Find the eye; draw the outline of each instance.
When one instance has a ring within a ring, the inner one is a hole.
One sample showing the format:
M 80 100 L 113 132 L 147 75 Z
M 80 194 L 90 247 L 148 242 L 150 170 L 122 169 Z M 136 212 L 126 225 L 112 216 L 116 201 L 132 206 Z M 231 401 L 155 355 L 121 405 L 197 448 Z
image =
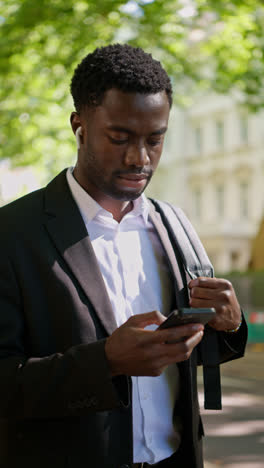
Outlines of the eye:
M 148 141 L 148 143 L 149 145 L 155 147 L 153 146 L 157 146 L 161 144 L 162 144 L 163 139 L 160 139 L 156 140 L 158 139 L 152 140 L 154 139 Z
M 127 143 L 128 139 L 126 138 L 117 138 L 109 137 L 110 140 L 113 144 L 120 145 Z

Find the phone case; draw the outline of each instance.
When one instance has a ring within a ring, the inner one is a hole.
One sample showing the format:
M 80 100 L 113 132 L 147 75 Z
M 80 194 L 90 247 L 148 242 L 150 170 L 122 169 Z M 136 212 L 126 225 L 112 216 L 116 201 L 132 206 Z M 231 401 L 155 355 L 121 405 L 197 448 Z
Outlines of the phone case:
M 200 323 L 205 325 L 207 323 L 213 318 L 216 313 L 215 308 L 184 308 L 182 309 L 174 310 L 168 317 L 159 327 L 159 329 L 169 328 L 172 327 L 182 325 L 189 323 Z

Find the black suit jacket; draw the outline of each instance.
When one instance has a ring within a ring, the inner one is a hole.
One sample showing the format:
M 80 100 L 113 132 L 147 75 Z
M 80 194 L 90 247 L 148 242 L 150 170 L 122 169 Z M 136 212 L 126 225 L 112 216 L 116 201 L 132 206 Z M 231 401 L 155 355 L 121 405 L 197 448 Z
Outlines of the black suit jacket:
M 104 349 L 105 340 L 116 328 L 116 322 L 95 255 L 80 213 L 72 197 L 63 171 L 48 186 L 0 209 L 0 440 L 0 468 L 7 468 L 48 468 L 86 468 L 90 466 L 104 468 L 130 467 L 132 460 L 131 379 L 124 376 L 112 379 L 110 375 Z M 196 378 L 196 349 L 189 360 L 179 365 L 182 390 L 180 401 L 176 412 L 182 416 L 184 424 L 182 445 L 179 453 L 188 468 L 202 467 L 200 443 L 202 432 L 197 399 Z M 242 356 L 245 344 L 244 327 L 235 337 L 227 337 L 219 332 L 222 361 Z M 182 288 L 182 281 L 173 250 L 157 213 L 151 212 L 152 220 L 164 245 L 177 287 Z

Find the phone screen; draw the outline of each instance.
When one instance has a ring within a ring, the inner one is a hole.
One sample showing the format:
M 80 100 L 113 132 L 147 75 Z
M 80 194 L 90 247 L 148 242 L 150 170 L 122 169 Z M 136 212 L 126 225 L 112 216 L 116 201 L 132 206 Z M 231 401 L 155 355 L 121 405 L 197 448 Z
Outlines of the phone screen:
M 215 316 L 216 312 L 214 308 L 184 308 L 182 309 L 174 310 L 168 317 L 159 327 L 158 329 L 162 329 L 182 325 L 189 323 L 200 323 L 204 325 L 207 323 Z

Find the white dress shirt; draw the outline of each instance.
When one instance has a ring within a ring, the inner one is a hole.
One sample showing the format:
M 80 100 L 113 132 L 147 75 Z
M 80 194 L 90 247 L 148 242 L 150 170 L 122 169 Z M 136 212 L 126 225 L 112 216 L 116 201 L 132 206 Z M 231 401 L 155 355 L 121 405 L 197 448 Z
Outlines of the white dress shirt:
M 171 311 L 173 289 L 165 253 L 154 227 L 149 219 L 149 208 L 147 199 L 143 194 L 133 202 L 133 210 L 126 214 L 119 223 L 113 218 L 112 214 L 101 207 L 78 183 L 72 175 L 73 167 L 67 170 L 67 178 L 70 189 L 82 216 L 97 258 L 118 326 L 122 325 L 130 316 L 156 310 L 160 311 L 165 315 Z M 155 463 L 170 456 L 178 447 L 180 442 L 179 437 L 173 428 L 172 415 L 178 384 L 178 369 L 177 365 L 171 365 L 158 377 L 132 377 L 133 439 L 134 463 L 141 462 Z

